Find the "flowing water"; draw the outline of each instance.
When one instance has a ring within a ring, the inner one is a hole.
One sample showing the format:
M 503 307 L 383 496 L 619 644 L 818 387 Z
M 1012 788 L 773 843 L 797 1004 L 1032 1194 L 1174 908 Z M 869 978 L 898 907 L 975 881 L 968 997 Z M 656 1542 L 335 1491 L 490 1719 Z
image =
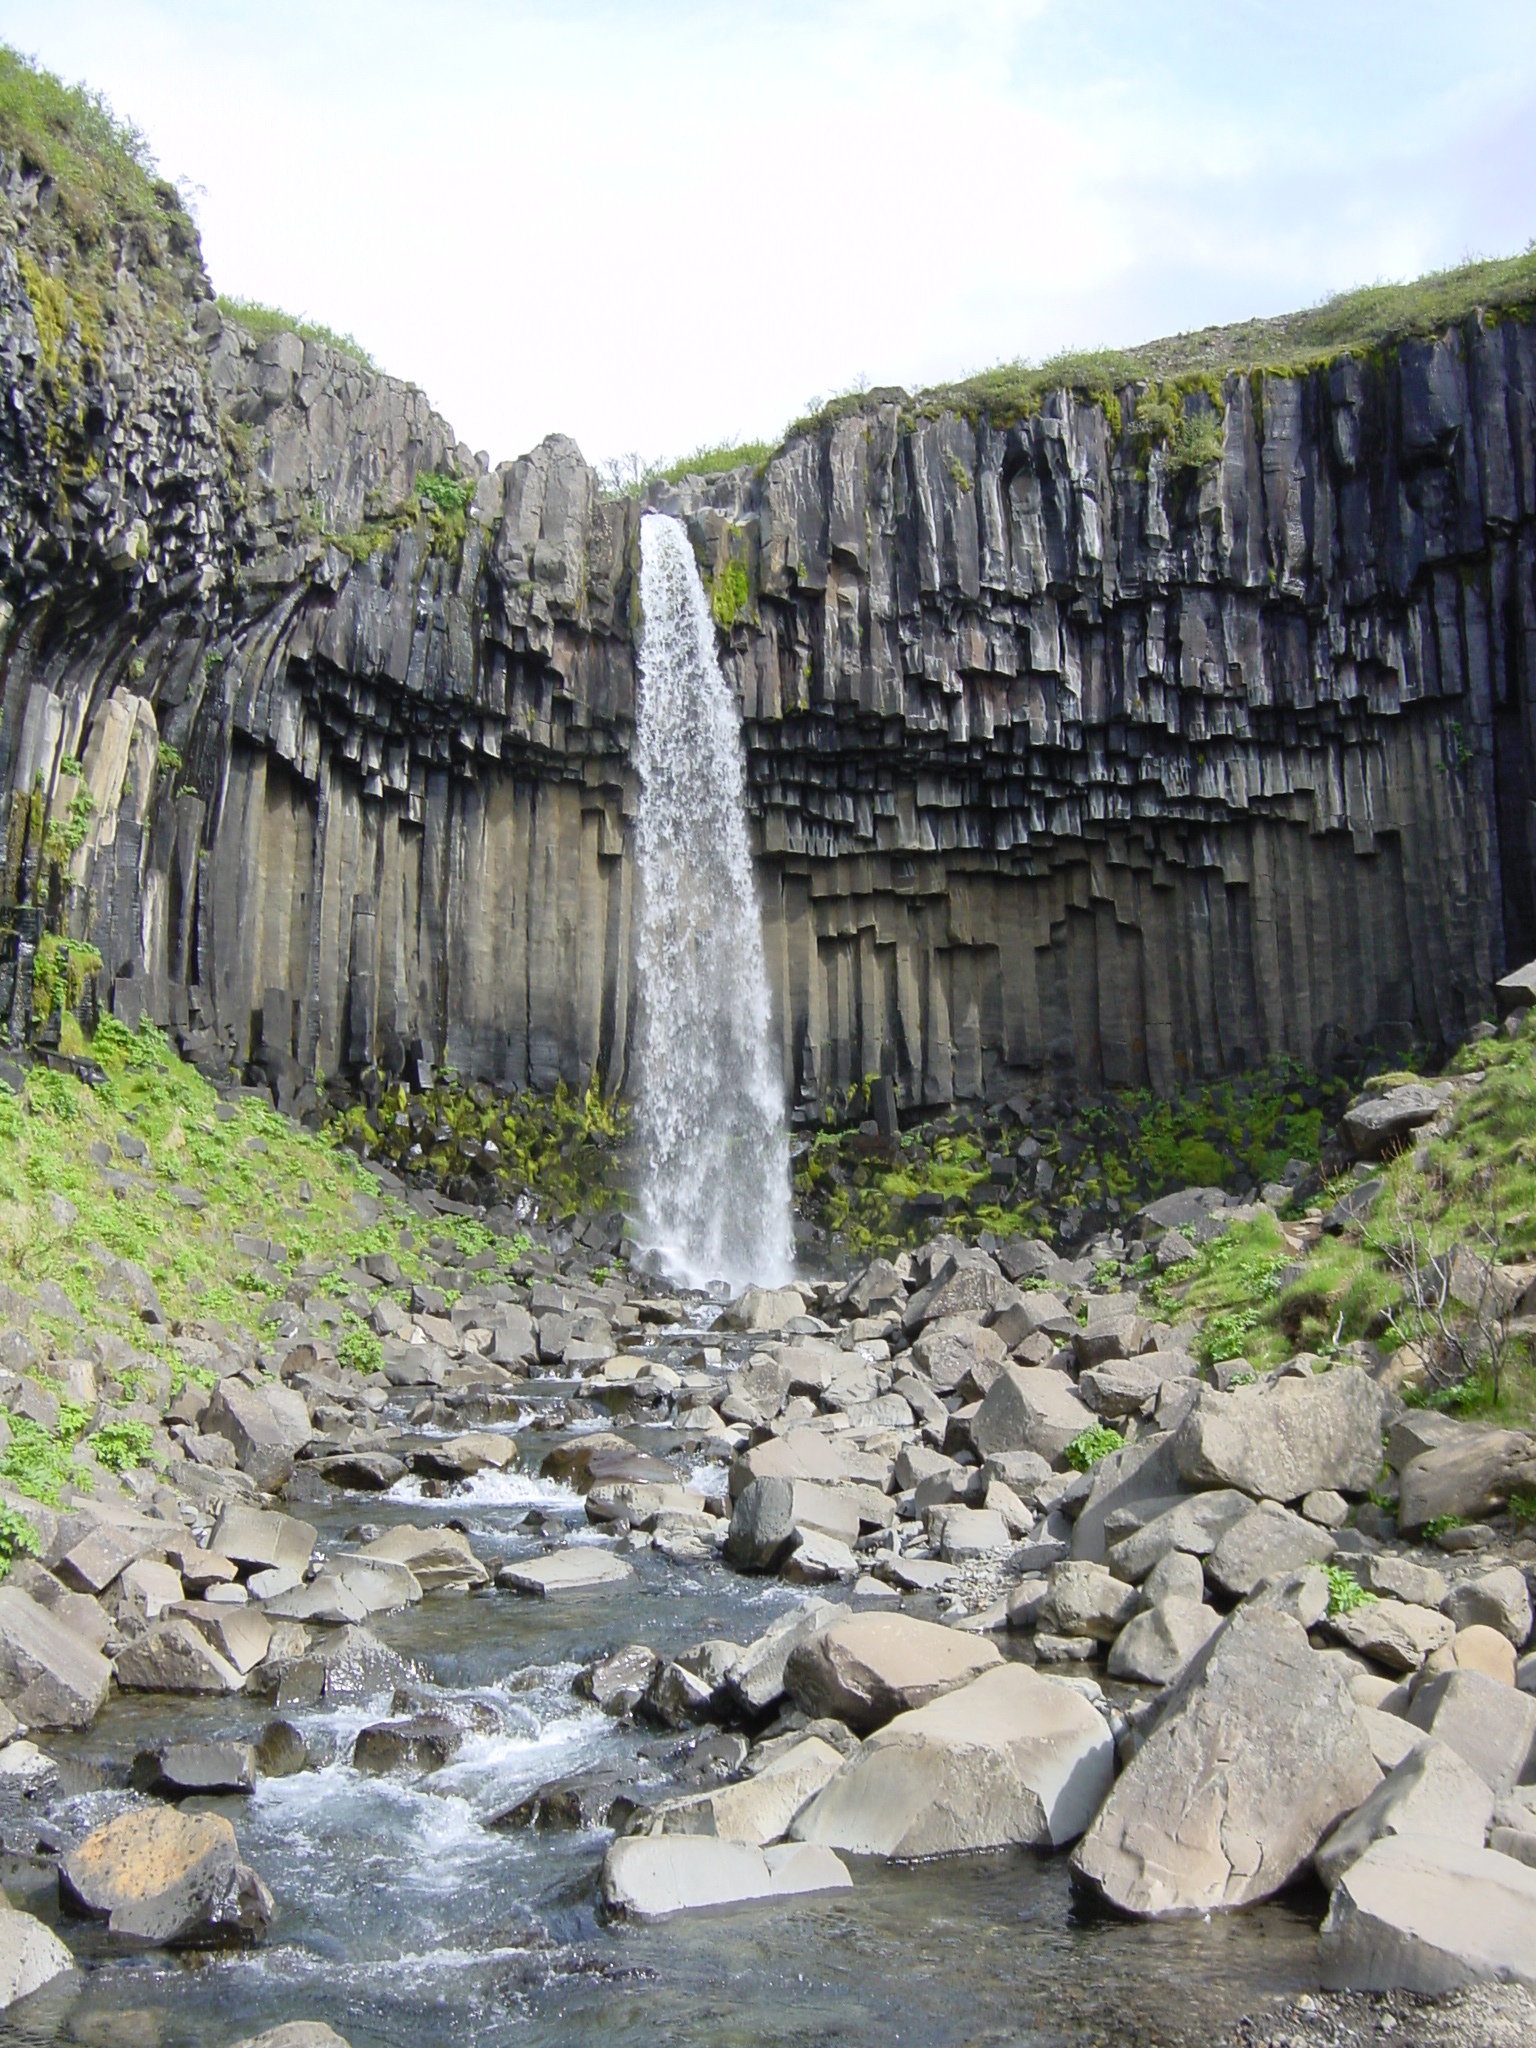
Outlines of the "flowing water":
M 424 1705 L 477 1711 L 478 1728 L 448 1767 L 420 1778 L 364 1776 L 348 1760 L 358 1728 L 393 1711 L 391 1696 L 291 1711 L 317 1764 L 297 1777 L 260 1780 L 253 1796 L 189 1802 L 225 1814 L 275 1895 L 279 1914 L 265 1948 L 225 1956 L 117 1955 L 93 1929 L 62 1923 L 82 1967 L 0 2021 L 0 2039 L 50 2048 L 218 2048 L 291 2018 L 324 2018 L 358 2048 L 504 2048 L 594 2042 L 692 2048 L 830 2041 L 861 2048 L 1076 2044 L 1212 2044 L 1241 2013 L 1316 1982 L 1316 1902 L 1273 1906 L 1212 1922 L 1145 1928 L 1086 1913 L 1071 1897 L 1065 1860 L 1016 1852 L 899 1870 L 855 1860 L 853 1891 L 630 1927 L 602 1923 L 596 1886 L 607 1836 L 600 1831 L 501 1831 L 489 1823 L 535 1786 L 580 1769 L 639 1773 L 656 1793 L 686 1787 L 711 1731 L 677 1735 L 613 1722 L 571 1692 L 581 1662 L 635 1640 L 672 1653 L 709 1636 L 747 1640 L 799 1594 L 776 1582 L 744 1580 L 715 1562 L 685 1567 L 641 1551 L 630 1583 L 548 1603 L 502 1593 L 436 1598 L 374 1623 L 376 1633 L 418 1668 Z M 135 1750 L 180 1736 L 256 1737 L 272 1710 L 256 1700 L 115 1699 L 86 1735 L 44 1739 L 57 1768 L 32 1778 L 0 1774 L 0 1880 L 12 1899 L 60 1925 L 49 1849 L 69 1844 L 131 1803 L 127 1776 Z M 304 1508 L 333 1554 L 363 1525 L 455 1517 L 487 1565 L 539 1550 L 545 1538 L 529 1512 L 563 1523 L 574 1541 L 594 1541 L 575 1493 L 533 1476 L 485 1473 L 447 1499 L 424 1499 L 412 1480 L 388 1496 L 332 1496 Z M 609 1418 L 578 1413 L 574 1385 L 535 1385 L 515 1426 L 528 1473 L 556 1440 Z M 636 1446 L 690 1462 L 671 1432 L 624 1412 L 615 1417 Z M 695 1338 L 681 1332 L 650 1347 L 680 1366 Z
M 642 895 L 638 920 L 636 1081 L 641 1241 L 673 1276 L 698 1285 L 716 1279 L 773 1283 L 789 1277 L 793 1245 L 782 1079 L 771 1041 L 768 984 L 744 810 L 745 769 L 738 709 L 716 659 L 714 625 L 689 541 L 677 520 L 649 513 L 641 523 L 642 632 L 636 756 L 641 785 L 636 850 Z

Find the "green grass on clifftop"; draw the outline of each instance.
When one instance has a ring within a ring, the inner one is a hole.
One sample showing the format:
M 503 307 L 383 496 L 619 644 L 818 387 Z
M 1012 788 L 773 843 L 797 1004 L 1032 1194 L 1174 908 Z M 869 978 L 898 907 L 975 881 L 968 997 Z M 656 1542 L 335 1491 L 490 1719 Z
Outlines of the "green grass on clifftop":
M 261 343 L 280 333 L 293 333 L 301 339 L 318 343 L 351 358 L 371 372 L 380 367 L 370 353 L 349 333 L 339 332 L 322 323 L 246 298 L 220 293 L 217 303 L 225 320 L 242 327 Z

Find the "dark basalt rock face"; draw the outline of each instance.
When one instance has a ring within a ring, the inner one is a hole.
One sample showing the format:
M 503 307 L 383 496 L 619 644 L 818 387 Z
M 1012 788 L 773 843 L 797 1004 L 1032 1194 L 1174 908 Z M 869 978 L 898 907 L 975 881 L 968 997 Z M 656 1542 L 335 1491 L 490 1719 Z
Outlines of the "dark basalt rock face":
M 1157 1087 L 1285 1051 L 1323 1063 L 1354 1042 L 1455 1038 L 1482 1010 L 1505 960 L 1535 952 L 1529 703 L 1536 657 L 1536 335 L 1523 320 L 1470 320 L 1438 337 L 1296 375 L 1236 375 L 1185 396 L 1211 459 L 1191 468 L 1136 423 L 1137 387 L 1098 403 L 1063 392 L 1006 426 L 877 393 L 791 439 L 764 469 L 652 488 L 651 502 L 685 520 L 713 594 L 727 672 L 741 693 L 767 944 L 792 1101 L 883 1071 L 903 1104 L 1012 1093 L 1042 1077 Z M 41 178 L 8 160 L 0 177 L 0 350 L 12 399 L 0 425 L 5 901 L 49 908 L 102 953 L 101 1000 L 167 1024 L 210 1069 L 257 1067 L 290 1103 L 317 1074 L 440 1063 L 505 1086 L 624 1081 L 633 1010 L 633 824 L 639 502 L 607 496 L 571 441 L 558 437 L 497 470 L 462 446 L 418 391 L 296 334 L 257 340 L 219 315 L 184 220 L 152 264 L 125 239 L 110 300 L 88 335 L 33 303 L 49 262 L 67 279 Z

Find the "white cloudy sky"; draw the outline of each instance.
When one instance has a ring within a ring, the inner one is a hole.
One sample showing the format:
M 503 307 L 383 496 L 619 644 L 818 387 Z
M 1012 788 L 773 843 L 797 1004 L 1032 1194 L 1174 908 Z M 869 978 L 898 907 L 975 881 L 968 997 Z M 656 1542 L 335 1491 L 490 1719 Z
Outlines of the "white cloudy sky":
M 165 173 L 194 182 L 206 256 L 217 286 L 350 329 L 388 369 L 420 381 L 466 439 L 502 459 L 560 428 L 591 456 L 672 457 L 718 439 L 771 437 L 810 400 L 858 382 L 929 383 L 991 364 L 1302 306 L 1336 289 L 1526 247 L 1536 235 L 1536 37 L 1531 0 L 1102 0 L 759 0 L 754 6 L 715 0 L 415 0 L 47 0 L 0 0 L 0 36 L 72 80 L 85 79 L 145 131 Z

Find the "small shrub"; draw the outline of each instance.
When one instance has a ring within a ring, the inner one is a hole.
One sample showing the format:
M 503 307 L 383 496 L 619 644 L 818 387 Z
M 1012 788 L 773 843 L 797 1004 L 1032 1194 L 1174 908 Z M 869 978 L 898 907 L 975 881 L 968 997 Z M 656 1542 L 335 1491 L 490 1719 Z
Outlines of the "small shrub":
M 1114 1430 L 1102 1424 L 1095 1424 L 1081 1431 L 1066 1447 L 1065 1455 L 1068 1462 L 1076 1471 L 1088 1471 L 1104 1458 L 1124 1447 L 1124 1439 Z
M 149 1459 L 152 1445 L 151 1430 L 145 1422 L 134 1419 L 107 1423 L 88 1440 L 98 1463 L 108 1470 L 119 1473 L 135 1468 Z
M 1327 1570 L 1329 1588 L 1328 1613 L 1330 1617 L 1349 1613 L 1364 1605 L 1376 1603 L 1377 1596 L 1361 1586 L 1351 1570 L 1346 1567 L 1330 1565 Z
M 1462 1517 L 1452 1513 L 1445 1513 L 1431 1519 L 1424 1527 L 1423 1538 L 1426 1544 L 1435 1544 L 1449 1531 L 1462 1526 Z
M 47 1505 L 55 1505 L 66 1484 L 89 1490 L 90 1472 L 74 1462 L 66 1445 L 25 1417 L 11 1417 L 11 1439 L 0 1453 L 0 1475 L 9 1480 L 20 1492 Z
M 38 1535 L 32 1524 L 23 1514 L 7 1507 L 0 1507 L 0 1579 L 5 1576 L 16 1556 L 23 1554 L 36 1554 L 40 1548 Z
M 381 1369 L 383 1362 L 382 1341 L 376 1334 L 359 1323 L 344 1334 L 337 1347 L 338 1362 L 345 1368 L 364 1374 L 370 1374 Z

